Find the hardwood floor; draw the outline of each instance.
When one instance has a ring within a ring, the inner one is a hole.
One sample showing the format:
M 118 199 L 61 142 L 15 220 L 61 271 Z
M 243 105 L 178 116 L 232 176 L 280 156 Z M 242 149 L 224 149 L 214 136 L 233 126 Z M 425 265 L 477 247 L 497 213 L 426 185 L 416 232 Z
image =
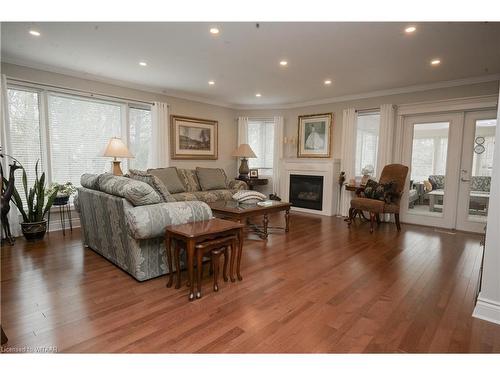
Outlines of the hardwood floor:
M 60 232 L 50 233 L 43 242 L 29 244 L 19 238 L 13 247 L 1 247 L 1 292 L 2 326 L 9 338 L 9 347 L 28 347 L 56 346 L 59 352 L 399 352 L 500 352 L 500 326 L 471 317 L 480 261 L 479 236 L 461 233 L 451 234 L 428 228 L 404 225 L 401 233 L 397 233 L 393 225 L 383 224 L 370 236 L 368 225 L 357 222 L 349 229 L 342 219 L 292 213 L 290 234 L 272 234 L 267 242 L 249 237 L 244 247 L 242 266 L 243 282 L 221 283 L 218 294 L 211 290 L 212 279 L 205 273 L 202 299 L 189 303 L 185 286 L 179 290 L 165 288 L 166 276 L 140 283 L 91 250 L 82 247 L 78 228 L 64 238 Z

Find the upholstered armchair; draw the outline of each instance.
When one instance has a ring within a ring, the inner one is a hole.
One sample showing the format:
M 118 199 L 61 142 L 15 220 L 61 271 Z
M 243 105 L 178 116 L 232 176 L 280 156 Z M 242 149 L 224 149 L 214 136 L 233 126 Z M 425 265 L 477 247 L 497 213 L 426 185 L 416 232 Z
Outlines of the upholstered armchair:
M 383 200 L 361 197 L 357 197 L 351 200 L 351 206 L 349 210 L 349 217 L 347 221 L 349 226 L 351 224 L 357 212 L 369 211 L 370 215 L 370 232 L 373 232 L 373 225 L 375 221 L 380 224 L 380 214 L 394 214 L 397 230 L 401 230 L 399 217 L 401 196 L 405 185 L 408 172 L 408 167 L 400 164 L 391 164 L 385 166 L 382 171 L 379 183 L 384 184 L 394 182 L 395 186 L 395 190 L 390 204 Z

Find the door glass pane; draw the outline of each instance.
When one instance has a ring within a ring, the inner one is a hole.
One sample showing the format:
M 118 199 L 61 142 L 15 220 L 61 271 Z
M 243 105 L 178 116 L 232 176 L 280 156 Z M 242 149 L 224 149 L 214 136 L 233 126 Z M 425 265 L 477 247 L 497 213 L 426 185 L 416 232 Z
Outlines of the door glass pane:
M 472 145 L 473 153 L 473 159 L 470 176 L 469 213 L 469 219 L 476 221 L 486 221 L 490 191 L 491 177 L 493 162 L 493 156 L 495 140 L 496 119 L 488 120 L 477 120 L 475 124 L 475 129 L 474 144 Z
M 426 215 L 437 216 L 442 216 L 445 197 L 445 183 L 447 156 L 449 127 L 449 122 L 438 122 L 434 123 L 428 123 L 414 124 L 411 168 L 409 196 L 409 212 Z

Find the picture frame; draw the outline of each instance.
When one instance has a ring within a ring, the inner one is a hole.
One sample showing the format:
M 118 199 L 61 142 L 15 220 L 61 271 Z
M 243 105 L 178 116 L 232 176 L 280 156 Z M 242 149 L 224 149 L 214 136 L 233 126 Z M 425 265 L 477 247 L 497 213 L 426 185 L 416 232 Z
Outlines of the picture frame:
M 331 141 L 333 118 L 333 113 L 322 113 L 324 114 L 304 115 L 298 116 L 298 133 L 297 156 L 299 158 L 331 158 Z
M 218 121 L 175 115 L 170 116 L 171 127 L 170 131 L 171 147 L 171 158 L 183 160 L 214 160 L 218 159 Z
M 252 178 L 256 178 L 260 177 L 258 175 L 258 169 L 250 169 L 249 172 L 249 177 Z

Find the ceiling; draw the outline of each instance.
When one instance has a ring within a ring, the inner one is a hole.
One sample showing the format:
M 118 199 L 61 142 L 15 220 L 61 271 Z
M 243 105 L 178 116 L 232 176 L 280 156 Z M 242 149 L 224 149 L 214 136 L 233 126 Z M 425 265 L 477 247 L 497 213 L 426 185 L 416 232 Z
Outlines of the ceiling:
M 189 97 L 236 107 L 258 107 L 295 104 L 364 93 L 500 73 L 500 23 L 260 23 L 257 28 L 255 23 L 121 23 L 2 23 L 2 37 L 1 52 L 3 61 L 60 72 L 116 80 L 181 97 Z M 404 28 L 411 24 L 418 29 L 412 34 L 405 33 Z M 430 60 L 438 57 L 442 62 L 437 66 L 430 66 Z M 217 35 L 210 34 L 209 29 L 216 26 L 221 32 Z M 40 31 L 40 36 L 30 36 L 29 30 Z M 285 68 L 278 63 L 283 59 L 289 62 Z M 327 79 L 332 79 L 332 84 L 328 86 L 323 83 Z M 140 61 L 147 61 L 147 67 L 139 66 Z M 215 80 L 215 85 L 208 85 L 208 80 Z

